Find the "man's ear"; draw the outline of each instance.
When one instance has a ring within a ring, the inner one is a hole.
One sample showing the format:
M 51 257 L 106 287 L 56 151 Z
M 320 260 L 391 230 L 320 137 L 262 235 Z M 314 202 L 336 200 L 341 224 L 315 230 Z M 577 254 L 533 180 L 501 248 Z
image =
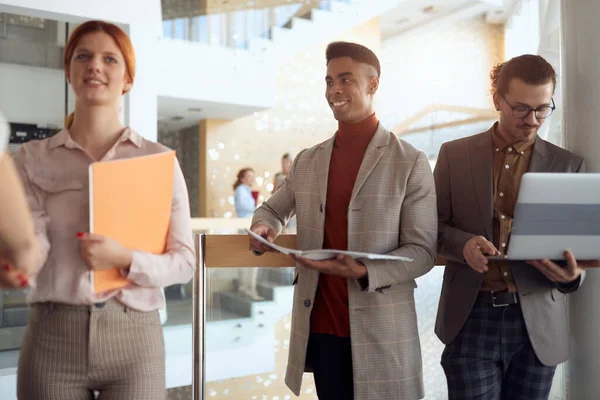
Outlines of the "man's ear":
M 372 76 L 370 82 L 369 88 L 369 92 L 372 96 L 373 95 L 377 92 L 379 85 L 379 77 L 377 76 Z
M 497 93 L 499 92 L 494 92 L 493 97 L 492 95 L 494 106 L 496 111 L 500 111 L 500 95 Z

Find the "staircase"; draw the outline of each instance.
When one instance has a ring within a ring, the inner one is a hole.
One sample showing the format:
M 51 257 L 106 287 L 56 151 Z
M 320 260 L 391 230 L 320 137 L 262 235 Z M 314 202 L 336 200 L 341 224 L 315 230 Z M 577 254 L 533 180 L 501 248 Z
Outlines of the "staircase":
M 207 312 L 206 335 L 206 381 L 215 381 L 270 372 L 275 369 L 275 356 L 273 349 L 276 339 L 276 324 L 292 311 L 293 297 L 293 268 L 260 268 L 258 279 L 258 292 L 266 300 L 254 301 L 234 291 L 218 292 L 214 294 L 213 305 Z M 230 361 L 237 360 L 236 364 Z
M 320 8 L 312 8 L 308 12 L 294 16 L 283 26 L 273 26 L 270 30 L 270 39 L 255 38 L 249 41 L 249 51 L 261 54 L 276 66 L 305 49 L 320 43 L 325 43 L 333 40 L 342 33 L 385 13 L 406 0 L 351 0 L 339 1 L 333 0 L 326 3 L 328 7 Z
M 219 320 L 219 321 L 244 318 L 256 319 L 277 309 L 281 309 L 280 304 L 282 301 L 287 304 L 289 299 L 290 305 L 285 312 L 291 311 L 291 298 L 287 299 L 282 299 L 282 291 L 287 296 L 288 290 L 281 290 L 279 289 L 291 287 L 294 274 L 293 266 L 289 268 L 262 268 L 259 270 L 257 287 L 258 294 L 265 300 L 256 301 L 251 299 L 246 296 L 239 293 L 235 290 L 229 291 L 218 292 L 214 294 L 213 303 L 213 308 L 207 312 L 207 322 Z M 238 286 L 237 282 L 234 282 L 234 287 Z

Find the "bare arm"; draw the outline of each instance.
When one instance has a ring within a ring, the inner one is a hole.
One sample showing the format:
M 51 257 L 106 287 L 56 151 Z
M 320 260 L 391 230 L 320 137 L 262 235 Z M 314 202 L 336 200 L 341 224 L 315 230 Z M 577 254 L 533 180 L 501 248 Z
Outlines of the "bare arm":
M 18 270 L 27 272 L 34 267 L 30 264 L 35 264 L 37 248 L 32 219 L 28 207 L 25 195 L 11 156 L 6 151 L 0 158 L 0 258 L 7 261 Z M 5 283 L 6 287 L 15 285 Z

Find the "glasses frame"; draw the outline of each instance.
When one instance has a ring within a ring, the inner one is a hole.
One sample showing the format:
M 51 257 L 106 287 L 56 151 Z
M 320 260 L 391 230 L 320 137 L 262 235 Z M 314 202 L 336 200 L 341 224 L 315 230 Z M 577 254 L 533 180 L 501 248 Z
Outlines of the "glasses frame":
M 521 105 L 517 106 L 513 106 L 505 99 L 504 95 L 500 94 L 501 97 L 510 108 L 511 108 L 513 116 L 518 119 L 524 119 L 528 117 L 534 111 L 534 115 L 537 120 L 543 120 L 549 117 L 553 113 L 556 108 L 553 98 L 551 98 L 551 105 L 547 106 L 542 106 L 534 109 L 530 107 Z M 538 116 L 538 111 L 546 108 L 550 108 L 550 112 L 548 115 L 541 117 Z M 522 116 L 517 115 L 516 108 L 526 108 L 528 109 L 527 113 Z

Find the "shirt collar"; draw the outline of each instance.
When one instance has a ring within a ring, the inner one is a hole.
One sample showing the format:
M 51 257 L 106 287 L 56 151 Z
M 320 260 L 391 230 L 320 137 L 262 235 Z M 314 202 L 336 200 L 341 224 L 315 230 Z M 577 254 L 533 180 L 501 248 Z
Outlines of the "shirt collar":
M 49 148 L 52 149 L 58 147 L 63 146 L 67 148 L 76 148 L 80 146 L 72 139 L 68 129 L 65 128 L 57 133 L 50 139 L 49 144 Z M 127 141 L 132 143 L 139 148 L 142 146 L 143 139 L 138 133 L 128 127 L 124 129 L 124 130 L 118 140 L 118 144 Z
M 502 140 L 497 134 L 498 121 L 492 127 L 492 141 L 495 152 L 501 152 L 505 153 L 508 152 L 508 148 L 512 148 L 520 155 L 524 155 L 532 149 L 537 137 L 537 135 L 531 140 L 527 142 L 523 142 L 509 143 Z

